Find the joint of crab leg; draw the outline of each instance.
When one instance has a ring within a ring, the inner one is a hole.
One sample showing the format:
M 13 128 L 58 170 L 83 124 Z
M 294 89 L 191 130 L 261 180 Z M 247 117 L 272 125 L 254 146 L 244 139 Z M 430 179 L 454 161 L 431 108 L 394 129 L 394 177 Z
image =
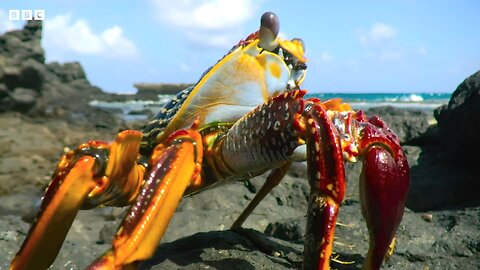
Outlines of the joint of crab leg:
M 343 200 L 345 189 L 343 166 L 343 157 L 341 144 L 335 132 L 335 128 L 326 114 L 326 111 L 320 106 L 315 104 L 311 110 L 311 114 L 305 118 L 307 124 L 305 132 L 307 139 L 307 155 L 309 178 L 310 185 L 323 193 L 333 199 L 336 203 L 340 204 Z
M 107 160 L 96 159 L 107 164 L 104 170 L 104 176 L 98 181 L 100 182 L 89 195 L 89 199 L 82 208 L 87 209 L 101 205 L 108 206 L 106 205 L 123 206 L 128 205 L 138 193 L 140 188 L 145 170 L 144 166 L 136 166 L 136 161 L 138 157 L 140 143 L 143 135 L 142 133 L 134 130 L 126 130 L 119 133 L 115 141 L 111 145 Z
M 153 253 L 165 231 L 172 216 L 186 188 L 194 184 L 199 184 L 200 167 L 202 155 L 201 151 L 195 156 L 196 148 L 202 149 L 201 138 L 197 130 L 188 129 L 177 133 L 176 138 L 171 138 L 170 145 L 160 145 L 155 148 L 150 163 L 149 170 L 145 177 L 145 181 L 126 217 L 122 222 L 113 241 L 113 251 L 99 258 L 91 265 L 92 269 L 108 264 L 113 260 L 115 267 L 134 267 L 138 261 L 148 259 Z

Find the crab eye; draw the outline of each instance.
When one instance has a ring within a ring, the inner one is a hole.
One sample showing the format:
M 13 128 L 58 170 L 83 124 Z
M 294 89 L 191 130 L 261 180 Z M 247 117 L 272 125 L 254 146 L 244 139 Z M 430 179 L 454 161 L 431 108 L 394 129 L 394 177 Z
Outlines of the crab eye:
M 262 15 L 260 24 L 259 35 L 259 44 L 258 46 L 266 50 L 271 51 L 275 50 L 278 45 L 277 37 L 279 32 L 279 20 L 276 14 L 271 12 L 267 12 Z

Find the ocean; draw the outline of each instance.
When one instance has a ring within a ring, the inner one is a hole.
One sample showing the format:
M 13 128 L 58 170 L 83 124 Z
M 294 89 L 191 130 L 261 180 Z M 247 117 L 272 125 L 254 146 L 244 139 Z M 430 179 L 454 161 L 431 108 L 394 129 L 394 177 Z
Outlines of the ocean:
M 430 111 L 444 104 L 447 104 L 451 96 L 451 93 L 320 93 L 308 95 L 322 100 L 326 100 L 334 98 L 340 98 L 345 102 L 350 104 L 353 109 L 357 110 L 361 109 L 365 110 L 373 107 L 388 106 L 409 109 L 416 109 Z
M 324 100 L 335 98 L 341 98 L 344 102 L 348 103 L 356 110 L 366 110 L 373 107 L 390 106 L 407 109 L 416 109 L 426 111 L 431 113 L 434 109 L 444 104 L 447 104 L 451 96 L 451 93 L 314 93 L 307 95 L 307 98 L 314 97 Z M 116 102 L 92 101 L 90 104 L 97 107 L 106 108 L 120 109 L 124 118 L 128 120 L 145 119 L 146 115 L 139 112 L 149 110 L 155 113 L 159 110 L 166 101 L 174 96 L 169 95 L 158 95 L 158 101 L 138 101 Z

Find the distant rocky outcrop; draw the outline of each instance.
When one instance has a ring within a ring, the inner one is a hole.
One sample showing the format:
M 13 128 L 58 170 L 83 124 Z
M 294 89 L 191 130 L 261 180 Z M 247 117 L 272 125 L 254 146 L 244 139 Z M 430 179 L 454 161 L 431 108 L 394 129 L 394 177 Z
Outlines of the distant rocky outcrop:
M 476 164 L 478 159 L 478 154 L 480 151 L 480 71 L 478 71 L 464 80 L 457 88 L 454 92 L 448 105 L 440 107 L 435 111 L 435 115 L 445 146 L 452 157 L 454 161 Z
M 0 37 L 0 112 L 14 111 L 19 112 L 35 117 L 41 116 L 50 117 L 64 117 L 72 121 L 99 122 L 98 125 L 105 125 L 105 123 L 118 123 L 118 120 L 103 110 L 89 106 L 89 101 L 107 94 L 90 83 L 80 63 L 76 62 L 62 64 L 57 62 L 45 63 L 45 54 L 41 46 L 42 30 L 42 21 L 28 21 L 23 29 L 9 32 Z
M 26 24 L 25 29 L 18 31 L 11 31 L 0 37 L 0 111 L 16 110 L 19 111 L 27 111 L 35 105 L 37 98 L 41 95 L 44 79 L 40 72 L 41 67 L 45 61 L 44 52 L 40 43 L 42 26 L 41 21 L 33 21 Z
M 133 85 L 137 90 L 136 98 L 143 100 L 157 100 L 159 95 L 174 95 L 191 85 L 189 84 L 167 84 L 145 83 L 137 83 Z

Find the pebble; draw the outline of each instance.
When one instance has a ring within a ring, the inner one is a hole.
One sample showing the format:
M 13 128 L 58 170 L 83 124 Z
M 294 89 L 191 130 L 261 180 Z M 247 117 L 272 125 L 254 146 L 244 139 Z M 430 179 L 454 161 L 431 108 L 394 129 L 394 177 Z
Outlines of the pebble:
M 421 216 L 421 217 L 424 221 L 428 222 L 432 222 L 433 218 L 433 214 L 429 213 L 426 213 Z

